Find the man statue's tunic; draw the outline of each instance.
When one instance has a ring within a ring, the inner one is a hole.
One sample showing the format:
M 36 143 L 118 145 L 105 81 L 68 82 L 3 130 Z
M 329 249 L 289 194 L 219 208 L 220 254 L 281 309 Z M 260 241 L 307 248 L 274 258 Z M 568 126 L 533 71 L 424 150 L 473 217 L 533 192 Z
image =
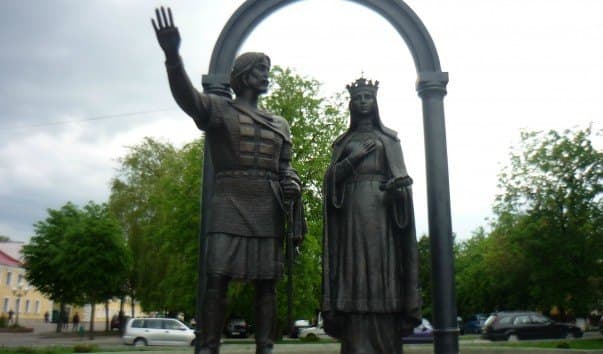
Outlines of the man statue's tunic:
M 282 263 L 281 240 L 284 234 L 285 216 L 285 206 L 279 182 L 285 179 L 295 179 L 299 184 L 299 178 L 291 166 L 291 143 L 288 123 L 285 119 L 250 107 L 241 105 L 230 99 L 214 95 L 199 94 L 191 85 L 181 64 L 167 67 L 172 91 L 177 90 L 181 93 L 176 99 L 180 105 L 194 120 L 199 129 L 205 131 L 215 172 L 215 181 L 213 193 L 209 202 L 210 216 L 206 230 L 208 234 L 208 257 L 207 264 L 209 272 L 226 275 L 236 279 L 278 279 L 282 273 Z

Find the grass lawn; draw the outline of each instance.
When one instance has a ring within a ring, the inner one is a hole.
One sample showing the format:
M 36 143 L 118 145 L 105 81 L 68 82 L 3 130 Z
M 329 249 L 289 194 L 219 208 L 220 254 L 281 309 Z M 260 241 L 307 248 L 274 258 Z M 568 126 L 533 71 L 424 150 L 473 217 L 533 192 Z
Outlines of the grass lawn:
M 0 354 L 64 354 L 94 352 L 135 352 L 154 351 L 161 350 L 167 352 L 175 350 L 182 350 L 182 347 L 144 347 L 122 346 L 100 346 L 85 344 L 69 346 L 35 347 L 18 347 L 12 348 L 0 347 Z M 603 349 L 603 338 L 591 338 L 589 339 L 552 340 L 548 341 L 522 341 L 510 343 L 508 342 L 495 342 L 487 343 L 487 347 L 506 347 L 529 348 L 554 348 L 567 349 L 590 350 L 599 350 Z M 292 341 L 282 341 L 278 344 L 289 344 L 293 345 L 301 343 L 309 344 L 308 342 Z M 226 343 L 233 344 L 252 344 L 252 341 L 226 341 Z M 483 343 L 461 343 L 461 346 L 466 346 L 470 347 L 477 346 L 483 346 Z M 314 343 L 331 343 L 336 342 L 333 340 L 321 340 Z
M 595 338 L 591 339 L 576 339 L 570 340 L 538 341 L 507 343 L 509 342 L 500 343 L 501 346 L 517 347 L 521 347 L 526 348 L 526 347 L 545 348 L 554 348 L 577 349 L 590 350 L 603 349 L 603 338 Z
M 182 350 L 182 347 L 135 347 L 131 346 L 109 347 L 83 345 L 77 346 L 62 346 L 40 347 L 25 347 L 27 346 L 10 348 L 0 347 L 0 354 L 63 354 L 97 352 L 133 352 L 156 351 L 159 349 L 166 352 L 178 350 Z

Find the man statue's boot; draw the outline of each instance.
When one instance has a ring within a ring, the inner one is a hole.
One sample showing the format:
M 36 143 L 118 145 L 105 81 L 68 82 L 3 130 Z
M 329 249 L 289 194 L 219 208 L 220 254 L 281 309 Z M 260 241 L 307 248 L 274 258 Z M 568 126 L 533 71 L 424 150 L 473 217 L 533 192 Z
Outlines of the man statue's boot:
M 201 347 L 200 354 L 219 354 L 221 334 L 224 326 L 226 306 L 226 296 L 218 290 L 211 289 L 206 291 L 202 312 L 201 333 Z
M 274 281 L 260 281 L 261 285 L 256 287 L 256 298 L 255 302 L 256 310 L 255 318 L 256 324 L 255 334 L 256 350 L 256 354 L 272 354 L 273 346 L 273 339 L 275 334 L 276 324 L 276 297 L 274 289 Z

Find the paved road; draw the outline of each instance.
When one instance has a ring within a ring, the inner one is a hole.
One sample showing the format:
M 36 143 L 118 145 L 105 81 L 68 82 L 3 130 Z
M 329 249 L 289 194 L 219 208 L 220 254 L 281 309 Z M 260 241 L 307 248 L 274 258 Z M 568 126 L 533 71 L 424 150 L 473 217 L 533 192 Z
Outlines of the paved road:
M 111 335 L 100 334 L 96 336 L 94 340 L 89 340 L 87 336 L 82 337 L 70 331 L 63 333 L 55 333 L 55 324 L 30 324 L 34 329 L 33 333 L 10 334 L 6 333 L 0 333 L 0 347 L 33 346 L 72 346 L 77 344 L 88 343 L 97 345 L 103 348 L 115 349 L 124 347 L 119 336 L 115 333 Z M 484 341 L 475 336 L 461 336 L 461 347 L 463 353 L 479 353 L 512 354 L 517 352 L 542 354 L 555 353 L 581 353 L 577 351 L 549 350 L 542 351 L 534 349 L 520 350 L 516 348 L 500 348 L 492 347 L 489 341 Z M 277 345 L 274 353 L 283 354 L 293 353 L 298 354 L 312 354 L 316 353 L 339 354 L 339 343 L 309 343 L 295 345 L 285 344 Z M 221 351 L 225 354 L 251 353 L 255 352 L 253 344 L 224 344 Z M 433 348 L 431 344 L 405 345 L 404 353 L 433 353 Z M 179 349 L 173 348 L 168 353 L 172 354 L 193 354 L 192 348 L 183 347 Z M 584 337 L 601 337 L 599 333 L 587 332 Z M 144 353 L 159 353 L 168 352 L 157 347 L 157 351 Z M 599 353 L 603 352 L 589 351 L 585 353 Z

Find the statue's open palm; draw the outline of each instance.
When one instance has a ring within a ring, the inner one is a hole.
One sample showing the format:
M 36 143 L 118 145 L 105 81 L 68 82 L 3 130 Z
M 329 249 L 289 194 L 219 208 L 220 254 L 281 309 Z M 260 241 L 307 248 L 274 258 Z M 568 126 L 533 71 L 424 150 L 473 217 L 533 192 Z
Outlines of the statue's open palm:
M 167 13 L 165 8 L 161 7 L 160 9 L 155 9 L 156 15 L 156 19 L 151 19 L 159 44 L 168 58 L 173 57 L 178 55 L 179 48 L 181 40 L 178 29 L 174 24 L 172 13 L 170 8 L 167 8 Z

